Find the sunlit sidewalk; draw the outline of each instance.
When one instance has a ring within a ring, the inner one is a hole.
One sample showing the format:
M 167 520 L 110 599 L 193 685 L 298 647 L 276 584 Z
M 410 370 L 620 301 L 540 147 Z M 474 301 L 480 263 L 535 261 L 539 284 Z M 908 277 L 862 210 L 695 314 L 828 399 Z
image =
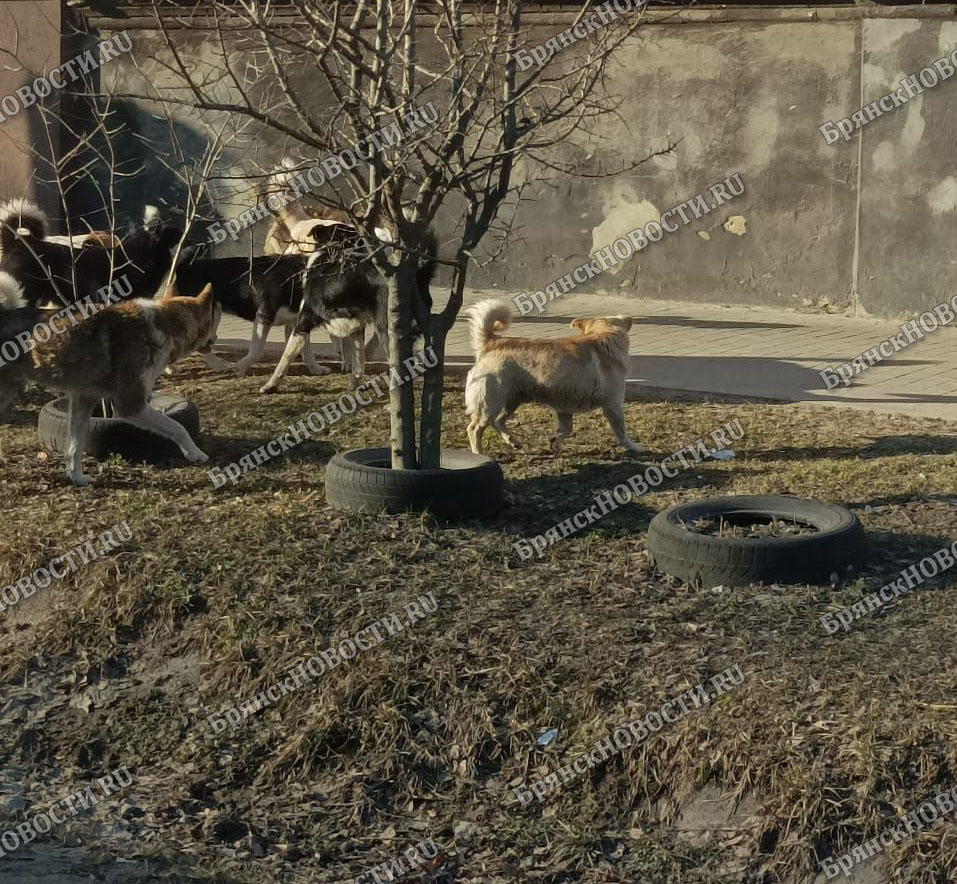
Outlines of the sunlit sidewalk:
M 544 313 L 515 318 L 513 335 L 554 338 L 573 333 L 568 324 L 577 316 L 630 315 L 634 320 L 631 335 L 632 370 L 629 380 L 629 390 L 652 389 L 689 391 L 848 406 L 957 421 L 957 327 L 941 327 L 856 376 L 851 387 L 838 386 L 828 391 L 818 371 L 849 361 L 899 332 L 899 322 L 738 306 L 726 307 L 608 295 L 568 295 L 548 304 Z M 466 327 L 462 316 L 448 337 L 448 365 L 464 366 L 472 361 Z M 249 339 L 251 324 L 228 316 L 221 321 L 219 345 L 229 349 L 244 349 Z M 267 359 L 276 360 L 283 344 L 283 330 L 277 327 L 271 332 Z M 311 336 L 322 358 L 332 358 L 328 335 L 319 330 Z M 465 306 L 484 297 L 502 297 L 497 291 L 468 291 Z

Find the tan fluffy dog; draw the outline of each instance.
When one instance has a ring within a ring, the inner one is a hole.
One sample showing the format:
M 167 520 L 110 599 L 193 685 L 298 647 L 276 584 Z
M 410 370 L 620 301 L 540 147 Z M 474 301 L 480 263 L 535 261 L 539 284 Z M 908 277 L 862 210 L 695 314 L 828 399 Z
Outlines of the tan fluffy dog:
M 557 428 L 551 439 L 551 450 L 557 454 L 572 429 L 573 414 L 601 408 L 619 444 L 636 455 L 643 450 L 628 437 L 623 412 L 625 381 L 629 365 L 628 331 L 632 320 L 624 317 L 574 319 L 571 324 L 580 334 L 554 340 L 539 340 L 499 336 L 509 325 L 512 314 L 508 304 L 497 300 L 484 300 L 470 308 L 468 318 L 471 339 L 476 361 L 467 377 L 465 395 L 467 412 L 471 417 L 468 434 L 472 452 L 482 453 L 482 437 L 487 427 L 492 426 L 509 446 L 518 448 L 518 443 L 505 427 L 505 422 L 521 404 L 535 402 L 549 406 L 556 411 Z

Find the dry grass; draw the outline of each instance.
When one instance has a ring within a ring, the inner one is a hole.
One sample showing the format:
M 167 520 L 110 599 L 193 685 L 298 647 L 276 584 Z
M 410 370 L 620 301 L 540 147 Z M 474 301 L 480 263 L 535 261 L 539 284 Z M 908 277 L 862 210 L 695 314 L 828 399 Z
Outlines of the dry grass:
M 126 518 L 133 541 L 0 616 L 0 766 L 21 770 L 32 801 L 67 793 L 90 776 L 126 763 L 137 779 L 127 795 L 145 815 L 124 819 L 103 805 L 101 830 L 82 820 L 54 832 L 78 831 L 126 855 L 163 852 L 192 876 L 215 870 L 231 881 L 338 882 L 432 836 L 444 852 L 435 872 L 410 874 L 407 881 L 696 882 L 793 880 L 816 869 L 815 854 L 842 853 L 957 780 L 954 734 L 957 691 L 955 583 L 948 573 L 856 623 L 848 634 L 826 635 L 817 619 L 867 594 L 902 567 L 957 537 L 957 437 L 942 423 L 793 406 L 652 401 L 627 405 L 630 434 L 659 458 L 736 416 L 747 431 L 732 461 L 703 463 L 550 549 L 543 560 L 519 562 L 511 542 L 572 515 L 638 468 L 616 448 L 600 415 L 580 417 L 560 459 L 547 454 L 550 414 L 528 407 L 515 422 L 527 450 L 514 454 L 491 442 L 516 500 L 495 522 L 438 528 L 422 517 L 358 517 L 333 511 L 323 501 L 323 466 L 335 449 L 380 444 L 387 440 L 387 414 L 375 404 L 225 489 L 214 490 L 202 468 L 88 464 L 98 484 L 78 492 L 65 486 L 59 465 L 38 458 L 35 427 L 38 394 L 0 434 L 8 518 L 0 530 L 5 584 L 96 532 Z M 650 516 L 680 499 L 727 493 L 790 493 L 850 505 L 873 541 L 866 571 L 844 585 L 695 590 L 662 576 L 649 567 L 644 539 Z M 175 382 L 201 408 L 206 450 L 222 466 L 280 433 L 289 422 L 345 391 L 344 377 L 293 377 L 279 396 L 256 396 L 262 378 L 217 378 L 191 361 Z M 644 745 L 615 756 L 542 803 L 519 809 L 509 787 L 560 767 L 616 727 L 734 663 L 746 680 L 720 702 L 667 726 Z M 254 716 L 236 732 L 212 736 L 203 716 L 262 691 L 296 664 L 430 590 L 438 612 Z M 672 824 L 689 798 L 708 782 L 754 805 L 753 826 L 689 845 Z M 957 841 L 949 818 L 885 852 L 901 881 L 940 882 L 957 877 Z M 446 443 L 466 447 L 460 382 L 448 383 Z M 535 737 L 554 726 L 559 736 L 545 749 L 535 748 Z

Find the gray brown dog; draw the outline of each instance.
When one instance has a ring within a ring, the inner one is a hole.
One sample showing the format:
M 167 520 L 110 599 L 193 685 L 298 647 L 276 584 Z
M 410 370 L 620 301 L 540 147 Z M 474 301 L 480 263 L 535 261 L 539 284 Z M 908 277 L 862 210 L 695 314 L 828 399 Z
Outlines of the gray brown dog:
M 22 336 L 21 356 L 3 365 L 0 386 L 17 385 L 24 377 L 67 395 L 69 403 L 69 436 L 66 455 L 67 478 L 75 485 L 87 485 L 91 480 L 82 472 L 82 461 L 90 417 L 99 399 L 111 399 L 117 416 L 126 422 L 175 441 L 190 464 L 207 462 L 208 456 L 196 446 L 184 427 L 149 404 L 154 383 L 165 367 L 192 352 L 208 350 L 214 344 L 222 309 L 213 298 L 212 287 L 208 285 L 198 297 L 167 296 L 160 300 L 133 299 L 111 304 L 84 319 L 78 307 L 55 310 L 30 311 L 30 335 Z M 5 273 L 0 278 L 0 304 L 8 318 L 28 309 L 18 283 Z

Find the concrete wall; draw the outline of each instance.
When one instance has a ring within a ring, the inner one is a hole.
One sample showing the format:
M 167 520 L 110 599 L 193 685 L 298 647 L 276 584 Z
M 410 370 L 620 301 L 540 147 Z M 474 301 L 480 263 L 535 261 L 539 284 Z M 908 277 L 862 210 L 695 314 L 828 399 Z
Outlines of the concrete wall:
M 17 89 L 31 83 L 35 77 L 57 66 L 61 58 L 63 25 L 60 0 L 32 0 L 28 2 L 0 2 L 0 97 L 12 96 Z M 46 210 L 55 210 L 57 201 L 46 161 L 50 155 L 49 144 L 59 145 L 60 135 L 58 105 L 54 98 L 49 107 L 51 112 L 45 123 L 35 106 L 18 112 L 0 121 L 0 198 L 27 197 L 37 202 Z
M 876 119 L 862 130 L 860 146 L 854 142 L 834 148 L 845 154 L 861 147 L 862 167 L 859 281 L 862 303 L 871 312 L 882 315 L 900 311 L 903 305 L 909 312 L 930 307 L 957 292 L 957 81 L 957 75 L 920 94 L 889 115 Z M 900 20 L 871 20 L 864 23 L 863 88 L 866 103 L 898 87 L 901 80 L 957 47 L 957 23 L 949 21 Z
M 583 169 L 591 174 L 622 169 L 674 140 L 675 152 L 610 178 L 567 179 L 540 186 L 518 212 L 519 228 L 504 255 L 486 271 L 474 271 L 469 283 L 510 293 L 540 288 L 567 272 L 617 236 L 740 171 L 745 194 L 643 250 L 621 267 L 580 286 L 581 292 L 611 290 L 640 297 L 802 307 L 823 300 L 879 315 L 910 314 L 953 295 L 951 244 L 957 231 L 957 75 L 874 121 L 849 141 L 827 145 L 817 127 L 845 116 L 897 87 L 897 82 L 957 47 L 954 7 L 701 10 L 651 19 L 622 50 L 609 85 L 622 101 L 618 117 L 608 117 L 593 135 L 565 148 L 566 153 L 590 156 Z M 109 88 L 140 90 L 148 58 L 165 53 L 159 33 L 135 23 L 99 20 L 104 38 L 114 29 L 127 29 L 135 41 L 133 54 L 111 63 Z M 274 136 L 251 131 L 216 171 L 224 175 L 240 173 L 254 161 L 269 168 L 285 150 Z M 128 124 L 150 144 L 167 139 L 152 106 L 123 107 Z M 208 38 L 195 32 L 173 31 L 181 52 L 200 70 L 209 58 Z M 179 135 L 197 152 L 207 143 L 209 119 L 178 113 Z M 543 42 L 570 24 L 570 16 L 531 16 L 531 43 Z M 229 198 L 227 185 L 217 185 L 219 212 L 232 218 L 254 199 L 252 187 Z M 155 163 L 147 180 L 171 205 L 180 198 L 176 183 Z M 258 249 L 265 228 L 233 250 Z M 520 162 L 516 175 L 531 172 Z M 575 48 L 564 50 L 572 63 Z

